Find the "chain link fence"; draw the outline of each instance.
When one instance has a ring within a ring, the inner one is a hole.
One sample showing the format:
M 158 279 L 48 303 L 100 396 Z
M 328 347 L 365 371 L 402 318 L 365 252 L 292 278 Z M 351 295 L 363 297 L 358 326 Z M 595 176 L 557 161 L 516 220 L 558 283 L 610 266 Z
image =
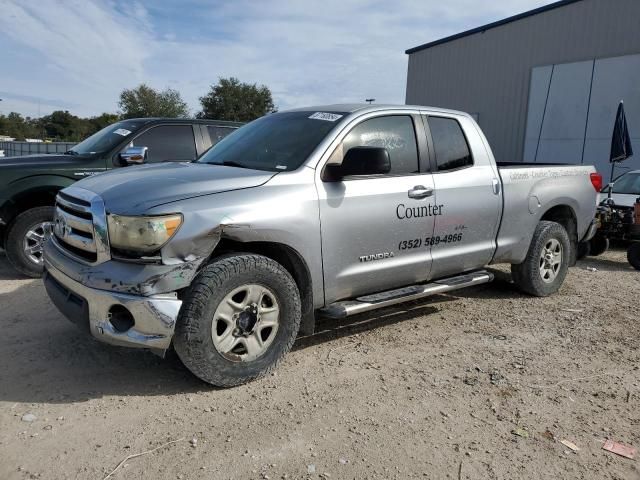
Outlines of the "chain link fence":
M 66 142 L 43 142 L 39 143 L 35 142 L 7 141 L 0 141 L 0 151 L 4 151 L 4 157 L 17 156 L 21 156 L 35 154 L 43 154 L 64 153 L 78 143 Z

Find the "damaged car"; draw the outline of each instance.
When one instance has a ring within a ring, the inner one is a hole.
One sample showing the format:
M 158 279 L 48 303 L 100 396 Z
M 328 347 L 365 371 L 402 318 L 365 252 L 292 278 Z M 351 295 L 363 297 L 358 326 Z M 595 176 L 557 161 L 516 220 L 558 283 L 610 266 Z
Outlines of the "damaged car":
M 471 116 L 461 112 L 416 106 L 330 105 L 271 114 L 254 121 L 227 136 L 196 161 L 148 165 L 87 178 L 57 193 L 53 231 L 45 245 L 45 285 L 50 298 L 61 312 L 100 341 L 121 346 L 151 349 L 161 355 L 172 346 L 188 369 L 207 383 L 228 388 L 266 375 L 286 356 L 297 336 L 313 334 L 316 315 L 339 318 L 492 281 L 487 264 L 511 264 L 514 281 L 522 291 L 538 297 L 556 293 L 575 260 L 577 243 L 588 241 L 595 231 L 594 216 L 601 177 L 589 166 L 496 163 L 487 140 Z

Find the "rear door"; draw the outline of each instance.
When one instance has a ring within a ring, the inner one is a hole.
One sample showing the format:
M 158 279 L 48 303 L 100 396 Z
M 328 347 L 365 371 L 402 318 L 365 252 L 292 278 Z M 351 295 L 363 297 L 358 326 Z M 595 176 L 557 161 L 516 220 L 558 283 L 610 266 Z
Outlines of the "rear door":
M 427 149 L 420 115 L 405 113 L 395 115 L 367 116 L 348 129 L 339 145 L 329 159 L 329 163 L 340 163 L 345 153 L 354 146 L 372 146 L 385 147 L 389 153 L 392 168 L 389 174 L 347 177 L 338 182 L 326 182 L 319 179 L 317 185 L 319 198 L 322 235 L 322 255 L 325 285 L 325 302 L 329 302 L 421 282 L 428 278 L 430 263 L 430 247 L 424 240 L 432 234 L 437 207 L 434 201 L 432 175 L 421 167 L 420 152 Z M 423 165 L 429 164 L 426 156 Z
M 432 260 L 431 278 L 438 278 L 480 268 L 490 262 L 496 247 L 495 242 L 502 206 L 499 178 L 495 166 L 480 137 L 473 122 L 465 116 L 438 115 L 424 115 L 425 128 L 433 151 L 433 176 L 436 203 L 441 206 L 442 214 L 435 217 L 434 232 L 430 240 Z

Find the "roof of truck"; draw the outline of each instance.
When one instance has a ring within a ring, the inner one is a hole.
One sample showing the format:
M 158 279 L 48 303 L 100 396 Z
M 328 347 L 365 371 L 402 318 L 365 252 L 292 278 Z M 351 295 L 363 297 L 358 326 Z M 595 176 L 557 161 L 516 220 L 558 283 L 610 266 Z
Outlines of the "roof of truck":
M 359 112 L 363 113 L 390 110 L 427 110 L 431 112 L 437 112 L 451 114 L 463 115 L 468 116 L 468 114 L 464 112 L 448 109 L 433 107 L 413 105 L 381 104 L 366 104 L 368 103 L 358 104 L 333 104 L 304 107 L 288 110 L 290 112 L 298 111 L 321 112 L 329 112 L 350 113 Z

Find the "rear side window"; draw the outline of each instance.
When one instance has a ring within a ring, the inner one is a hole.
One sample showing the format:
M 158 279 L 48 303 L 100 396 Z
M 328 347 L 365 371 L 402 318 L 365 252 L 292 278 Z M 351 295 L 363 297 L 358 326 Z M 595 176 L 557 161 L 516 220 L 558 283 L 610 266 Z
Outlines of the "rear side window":
M 414 126 L 410 116 L 387 116 L 367 120 L 354 127 L 344 139 L 342 145 L 342 156 L 351 148 L 361 146 L 383 147 L 388 150 L 391 166 L 390 174 L 395 175 L 418 173 L 418 154 Z
M 168 161 L 193 161 L 196 157 L 196 150 L 192 125 L 166 125 L 154 127 L 133 140 L 132 145 L 141 147 L 144 146 L 148 148 L 147 155 L 147 162 L 154 163 Z
M 207 131 L 209 135 L 212 146 L 217 144 L 221 140 L 228 135 L 233 132 L 234 129 L 227 127 L 215 126 L 207 125 Z
M 473 161 L 471 156 L 469 147 L 460 125 L 455 119 L 440 117 L 433 117 L 429 116 L 428 122 L 434 146 L 437 167 L 437 171 L 445 171 L 467 167 L 473 165 Z

